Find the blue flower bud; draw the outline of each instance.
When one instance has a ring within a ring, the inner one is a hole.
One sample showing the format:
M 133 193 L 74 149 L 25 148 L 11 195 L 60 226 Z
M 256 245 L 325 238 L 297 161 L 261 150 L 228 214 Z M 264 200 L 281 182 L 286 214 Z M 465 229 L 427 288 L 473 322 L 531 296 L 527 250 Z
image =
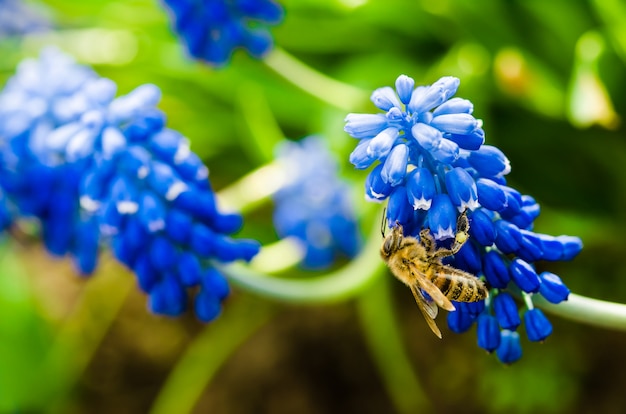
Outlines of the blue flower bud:
M 456 92 L 460 83 L 458 78 L 448 76 L 441 78 L 429 87 L 425 88 L 417 88 L 413 93 L 407 108 L 412 112 L 416 112 L 419 113 L 428 111 L 438 106 L 453 96 Z
M 385 181 L 381 176 L 381 173 L 383 168 L 383 164 L 379 164 L 369 173 L 366 179 L 365 186 L 366 198 L 370 201 L 381 201 L 388 197 L 393 190 L 392 186 Z
M 539 293 L 548 301 L 552 303 L 557 304 L 568 299 L 570 292 L 569 288 L 564 284 L 558 275 L 548 272 L 542 272 L 539 276 L 541 283 L 539 290 Z
M 171 274 L 168 274 L 163 276 L 160 282 L 155 284 L 150 291 L 149 296 L 149 306 L 151 311 L 155 313 L 170 316 L 178 316 L 184 312 L 186 307 L 186 299 L 187 299 L 185 290 L 177 280 L 175 276 Z
M 428 226 L 430 229 L 432 234 L 436 240 L 441 240 L 455 237 L 456 229 L 457 212 L 447 194 L 437 194 L 434 198 L 430 209 L 428 212 Z
M 468 215 L 470 226 L 469 233 L 472 238 L 481 245 L 487 247 L 492 245 L 495 241 L 496 233 L 492 219 L 483 209 L 476 209 Z
M 475 319 L 469 312 L 465 312 L 458 310 L 447 313 L 447 320 L 448 326 L 454 333 L 462 333 L 467 331 L 472 325 Z
M 495 243 L 497 246 L 503 253 L 508 254 L 516 252 L 520 249 L 519 240 L 522 237 L 519 229 L 514 225 L 504 220 L 499 220 L 495 222 L 496 236 Z
M 501 340 L 500 328 L 497 320 L 494 316 L 484 313 L 477 318 L 477 334 L 478 346 L 486 350 L 490 353 L 497 349 L 499 347 Z
M 408 175 L 406 186 L 408 199 L 414 210 L 420 209 L 427 210 L 431 207 L 432 200 L 436 193 L 434 179 L 431 173 L 427 168 L 420 167 L 417 168 Z
M 465 135 L 472 133 L 475 130 L 480 127 L 480 122 L 471 115 L 466 113 L 460 113 L 456 114 L 444 114 L 436 116 L 432 119 L 430 125 L 444 132 L 452 134 Z
M 510 275 L 507 267 L 502 258 L 501 254 L 494 250 L 489 250 L 483 257 L 483 272 L 489 284 L 490 285 L 495 288 L 502 289 L 506 288 L 510 280 Z
M 582 250 L 583 244 L 581 239 L 577 237 L 571 236 L 557 236 L 557 240 L 563 245 L 563 252 L 559 260 L 571 260 Z
M 396 79 L 395 86 L 396 90 L 400 99 L 402 103 L 406 105 L 410 102 L 413 91 L 415 84 L 413 79 L 405 75 L 401 75 Z
M 467 242 L 463 246 L 454 256 L 455 267 L 468 272 L 472 274 L 476 275 L 480 274 L 482 269 L 481 262 L 481 253 L 475 243 Z
M 510 294 L 506 292 L 499 292 L 493 299 L 494 312 L 500 326 L 504 329 L 514 330 L 522 323 L 519 316 L 516 302 Z
M 433 111 L 433 115 L 435 116 L 446 114 L 453 114 L 462 113 L 471 114 L 473 111 L 473 104 L 469 100 L 457 97 L 448 100 L 440 105 Z
M 178 257 L 176 265 L 176 272 L 181 283 L 186 287 L 191 287 L 200 284 L 202 272 L 202 266 L 197 256 L 191 252 L 187 251 L 181 253 Z
M 135 260 L 132 268 L 137 278 L 138 284 L 139 286 L 144 292 L 149 293 L 159 280 L 161 276 L 155 268 L 147 254 L 140 254 Z
M 446 164 L 450 164 L 454 163 L 459 156 L 459 146 L 454 142 L 450 140 L 446 139 L 441 139 L 436 147 L 432 149 L 431 153 L 436 160 L 442 163 Z
M 527 230 L 520 230 L 521 238 L 519 241 L 520 245 L 520 249 L 518 250 L 517 255 L 522 259 L 528 262 L 534 262 L 539 260 L 543 258 L 543 245 L 540 238 L 537 235 L 537 234 Z
M 381 132 L 369 141 L 369 145 L 367 147 L 367 154 L 368 158 L 373 159 L 381 159 L 389 155 L 389 154 L 392 149 L 393 145 L 397 138 L 399 133 L 398 129 L 394 128 L 387 128 Z
M 175 245 L 165 237 L 160 237 L 160 236 L 153 239 L 149 249 L 149 257 L 155 269 L 162 272 L 170 269 L 174 266 L 178 259 L 177 251 Z
M 473 210 L 479 207 L 476 184 L 468 172 L 464 169 L 456 167 L 446 173 L 445 178 L 446 186 L 450 198 L 452 202 L 461 212 L 467 209 Z
M 388 125 L 388 121 L 384 114 L 358 114 L 352 113 L 347 115 L 345 119 L 346 123 L 344 130 L 346 132 L 354 138 L 370 138 L 375 136 L 384 130 Z
M 461 148 L 466 150 L 473 151 L 478 149 L 484 144 L 485 138 L 485 134 L 483 128 L 476 128 L 476 129 L 467 134 L 462 134 L 448 133 L 444 134 L 445 138 L 457 144 Z
M 373 155 L 370 155 L 368 149 L 372 139 L 362 139 L 350 155 L 349 159 L 350 163 L 354 165 L 358 169 L 365 169 L 369 167 L 376 159 Z
M 397 144 L 391 151 L 389 157 L 385 160 L 381 174 L 382 180 L 392 186 L 396 186 L 403 182 L 406 173 L 408 158 L 408 146 L 403 144 Z
M 516 332 L 508 330 L 502 330 L 501 333 L 501 338 L 499 347 L 496 350 L 496 354 L 502 363 L 510 364 L 520 359 L 522 355 L 522 351 L 519 334 Z
M 429 125 L 422 123 L 417 123 L 412 127 L 411 132 L 413 136 L 421 147 L 427 151 L 431 151 L 434 150 L 440 146 L 440 143 L 443 138 L 441 131 L 438 130 Z
M 506 194 L 499 184 L 496 183 L 490 179 L 480 178 L 476 181 L 478 200 L 480 205 L 485 208 L 492 211 L 501 211 L 506 205 L 507 199 Z
M 387 208 L 387 219 L 390 226 L 393 226 L 397 221 L 404 226 L 410 221 L 413 215 L 413 211 L 410 205 L 406 202 L 407 198 L 407 192 L 406 187 L 400 186 L 395 188 L 389 197 Z
M 521 259 L 517 258 L 512 261 L 512 262 L 509 268 L 511 279 L 517 284 L 519 288 L 528 293 L 539 292 L 540 282 L 539 277 L 530 264 Z
M 211 322 L 219 316 L 221 312 L 221 305 L 220 301 L 214 293 L 209 290 L 202 289 L 196 296 L 194 300 L 194 309 L 196 314 L 201 321 L 206 322 Z
M 401 108 L 401 104 L 398 99 L 394 91 L 391 87 L 386 86 L 386 87 L 379 88 L 374 91 L 371 96 L 371 100 L 375 106 L 384 111 L 387 111 L 393 107 Z
M 529 340 L 535 342 L 543 342 L 552 332 L 552 326 L 550 322 L 540 309 L 535 308 L 526 311 L 524 315 L 524 321 L 527 334 Z
M 482 177 L 489 178 L 505 175 L 510 172 L 510 162 L 502 152 L 498 148 L 488 145 L 483 145 L 480 149 L 471 152 L 468 159 L 470 164 Z

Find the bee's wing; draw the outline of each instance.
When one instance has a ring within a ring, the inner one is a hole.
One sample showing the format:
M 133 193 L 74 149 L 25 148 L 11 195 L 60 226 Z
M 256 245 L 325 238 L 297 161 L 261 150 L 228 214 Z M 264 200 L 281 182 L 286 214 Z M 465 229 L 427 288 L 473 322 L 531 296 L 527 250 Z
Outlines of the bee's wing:
M 418 287 L 424 290 L 433 300 L 437 305 L 446 310 L 451 311 L 455 311 L 456 309 L 450 301 L 433 282 L 430 281 L 428 277 L 418 270 L 414 265 L 410 265 L 410 272 L 414 275 L 417 282 Z
M 437 305 L 433 302 L 429 302 L 424 296 L 417 285 L 411 285 L 410 288 L 413 294 L 417 304 L 424 317 L 430 328 L 437 337 L 442 338 L 442 335 L 434 319 L 438 313 L 438 309 Z

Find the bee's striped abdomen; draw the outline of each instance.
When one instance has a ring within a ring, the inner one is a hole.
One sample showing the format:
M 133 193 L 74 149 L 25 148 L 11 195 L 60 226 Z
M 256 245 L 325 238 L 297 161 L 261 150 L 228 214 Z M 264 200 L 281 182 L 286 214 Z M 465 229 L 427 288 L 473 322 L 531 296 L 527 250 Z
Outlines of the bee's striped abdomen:
M 474 302 L 482 300 L 486 298 L 488 294 L 487 290 L 483 282 L 475 276 L 452 267 L 445 266 L 445 272 L 436 272 L 432 281 L 448 299 L 460 302 Z

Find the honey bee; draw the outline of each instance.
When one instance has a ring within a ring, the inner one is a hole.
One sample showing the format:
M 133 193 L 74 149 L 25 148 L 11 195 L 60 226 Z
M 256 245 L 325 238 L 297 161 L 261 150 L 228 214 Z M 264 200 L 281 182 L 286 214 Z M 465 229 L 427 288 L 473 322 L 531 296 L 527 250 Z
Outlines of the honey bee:
M 438 313 L 438 306 L 449 311 L 454 311 L 455 307 L 450 300 L 462 302 L 473 302 L 485 299 L 488 295 L 488 291 L 482 280 L 471 274 L 441 262 L 442 258 L 456 254 L 469 237 L 469 223 L 465 212 L 458 217 L 456 238 L 450 248 L 437 247 L 435 241 L 428 228 L 421 230 L 419 240 L 410 236 L 404 236 L 402 226 L 397 222 L 390 234 L 386 236 L 381 248 L 381 255 L 395 277 L 408 286 L 411 290 L 419 308 L 423 314 L 431 330 L 441 339 L 442 335 L 434 319 Z M 431 298 L 427 299 L 423 292 Z

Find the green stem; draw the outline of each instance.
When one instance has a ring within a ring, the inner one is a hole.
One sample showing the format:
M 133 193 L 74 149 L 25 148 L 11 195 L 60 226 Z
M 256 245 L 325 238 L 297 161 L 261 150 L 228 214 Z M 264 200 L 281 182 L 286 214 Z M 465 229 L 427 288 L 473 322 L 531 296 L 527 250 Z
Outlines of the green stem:
M 550 303 L 538 295 L 533 295 L 533 303 L 549 312 L 567 319 L 595 326 L 617 330 L 626 331 L 626 305 L 594 299 L 574 294 L 570 294 L 568 300 L 557 304 Z
M 369 240 L 358 256 L 341 269 L 320 277 L 303 279 L 282 279 L 266 275 L 253 270 L 249 267 L 238 263 L 227 265 L 215 264 L 230 280 L 234 284 L 246 290 L 251 291 L 263 296 L 286 302 L 309 303 L 324 303 L 340 301 L 355 295 L 374 281 L 385 265 L 379 256 L 380 240 L 380 227 L 378 223 L 373 228 L 366 240 Z
M 393 310 L 394 306 L 389 282 L 390 278 L 381 278 L 374 284 L 360 295 L 357 303 L 361 326 L 366 338 L 368 346 L 380 373 L 388 393 L 395 406 L 398 413 L 432 412 L 432 406 L 424 392 L 412 368 L 412 364 L 403 345 L 399 327 Z
M 302 90 L 328 104 L 339 109 L 349 112 L 356 110 L 364 102 L 369 98 L 369 93 L 363 90 L 348 84 L 333 79 L 317 71 L 295 58 L 279 47 L 275 47 L 272 52 L 265 57 L 264 63 L 287 80 Z
M 191 412 L 207 386 L 218 370 L 223 364 L 238 348 L 241 344 L 269 320 L 272 313 L 271 308 L 266 304 L 241 297 L 230 305 L 225 313 L 216 321 L 204 329 L 191 343 L 172 370 L 151 409 L 151 414 L 184 413 Z

